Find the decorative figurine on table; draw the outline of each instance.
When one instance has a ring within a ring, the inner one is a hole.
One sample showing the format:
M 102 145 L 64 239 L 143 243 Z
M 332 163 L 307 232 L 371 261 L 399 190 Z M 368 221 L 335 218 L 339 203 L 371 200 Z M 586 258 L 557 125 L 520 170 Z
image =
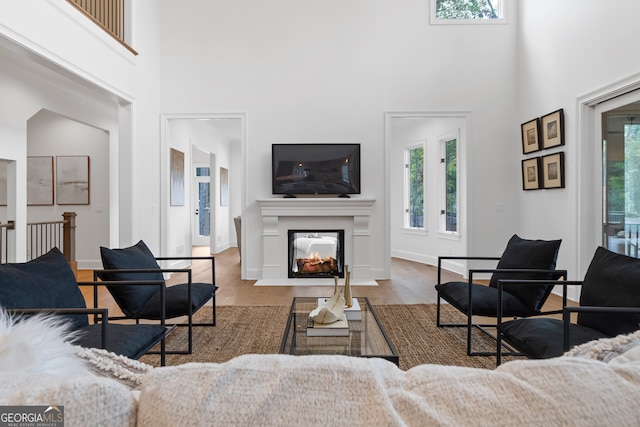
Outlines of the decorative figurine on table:
M 334 292 L 333 296 L 322 303 L 318 305 L 318 307 L 309 313 L 309 317 L 316 323 L 327 324 L 333 323 L 339 320 L 343 316 L 345 307 L 345 300 L 342 289 L 338 289 L 337 282 L 337 275 L 334 279 L 335 281 Z

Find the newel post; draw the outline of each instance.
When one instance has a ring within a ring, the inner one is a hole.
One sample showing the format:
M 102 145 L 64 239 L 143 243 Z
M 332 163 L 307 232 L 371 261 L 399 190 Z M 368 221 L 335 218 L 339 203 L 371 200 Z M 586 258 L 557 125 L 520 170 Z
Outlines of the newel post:
M 76 249 L 76 237 L 75 233 L 76 229 L 76 220 L 77 212 L 64 212 L 62 215 L 64 220 L 63 231 L 63 253 L 67 261 L 75 273 L 77 272 Z

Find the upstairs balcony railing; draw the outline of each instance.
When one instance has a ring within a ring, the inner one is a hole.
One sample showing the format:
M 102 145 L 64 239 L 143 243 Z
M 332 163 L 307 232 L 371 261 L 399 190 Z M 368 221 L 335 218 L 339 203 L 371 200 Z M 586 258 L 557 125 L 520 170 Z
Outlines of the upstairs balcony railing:
M 77 270 L 76 251 L 76 240 L 75 236 L 76 226 L 76 219 L 77 213 L 73 212 L 64 212 L 62 215 L 63 219 L 58 221 L 27 223 L 27 261 L 44 254 L 54 247 L 58 247 L 63 253 L 67 261 L 75 272 Z M 15 229 L 15 222 L 9 221 L 5 224 L 0 224 L 0 263 L 8 263 L 10 258 L 9 255 L 10 241 L 9 236 Z
M 127 44 L 125 36 L 125 17 L 125 0 L 66 0 L 107 33 L 135 55 L 139 54 L 131 47 Z

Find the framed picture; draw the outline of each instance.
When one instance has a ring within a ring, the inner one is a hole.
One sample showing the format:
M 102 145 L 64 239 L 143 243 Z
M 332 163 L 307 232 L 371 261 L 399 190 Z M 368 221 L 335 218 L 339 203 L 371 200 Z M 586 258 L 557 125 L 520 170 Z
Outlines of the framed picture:
M 27 206 L 49 206 L 54 204 L 54 188 L 53 190 L 54 181 L 53 156 L 29 156 L 27 159 Z
M 563 109 L 558 110 L 545 116 L 541 117 L 542 148 L 549 148 L 564 145 L 564 128 Z
M 562 152 L 561 152 L 541 157 L 542 180 L 543 188 L 547 189 L 558 188 L 565 188 L 564 175 L 564 153 Z
M 184 206 L 185 195 L 184 174 L 184 153 L 171 147 L 170 152 L 170 206 Z
M 220 206 L 228 206 L 229 202 L 228 169 L 220 167 Z
M 0 161 L 0 206 L 7 206 L 7 195 L 8 191 L 7 182 L 7 167 L 8 163 L 5 161 Z
M 57 193 L 57 204 L 62 205 L 90 205 L 90 161 L 89 156 L 57 156 L 56 161 Z
M 522 143 L 523 154 L 528 154 L 540 150 L 541 148 L 539 136 L 540 134 L 540 118 L 534 119 L 521 125 Z
M 540 157 L 534 157 L 536 158 L 526 159 L 522 161 L 522 172 L 523 190 L 536 190 L 540 188 L 540 172 L 539 168 L 540 162 Z

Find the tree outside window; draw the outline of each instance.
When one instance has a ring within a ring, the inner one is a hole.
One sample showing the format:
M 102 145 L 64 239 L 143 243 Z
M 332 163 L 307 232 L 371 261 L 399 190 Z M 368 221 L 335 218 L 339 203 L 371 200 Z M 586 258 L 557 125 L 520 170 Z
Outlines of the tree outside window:
M 408 228 L 424 228 L 424 146 L 408 148 L 405 152 L 405 186 L 406 190 L 405 205 L 405 226 Z
M 494 20 L 503 19 L 503 0 L 431 0 L 435 2 L 435 18 L 438 20 Z

